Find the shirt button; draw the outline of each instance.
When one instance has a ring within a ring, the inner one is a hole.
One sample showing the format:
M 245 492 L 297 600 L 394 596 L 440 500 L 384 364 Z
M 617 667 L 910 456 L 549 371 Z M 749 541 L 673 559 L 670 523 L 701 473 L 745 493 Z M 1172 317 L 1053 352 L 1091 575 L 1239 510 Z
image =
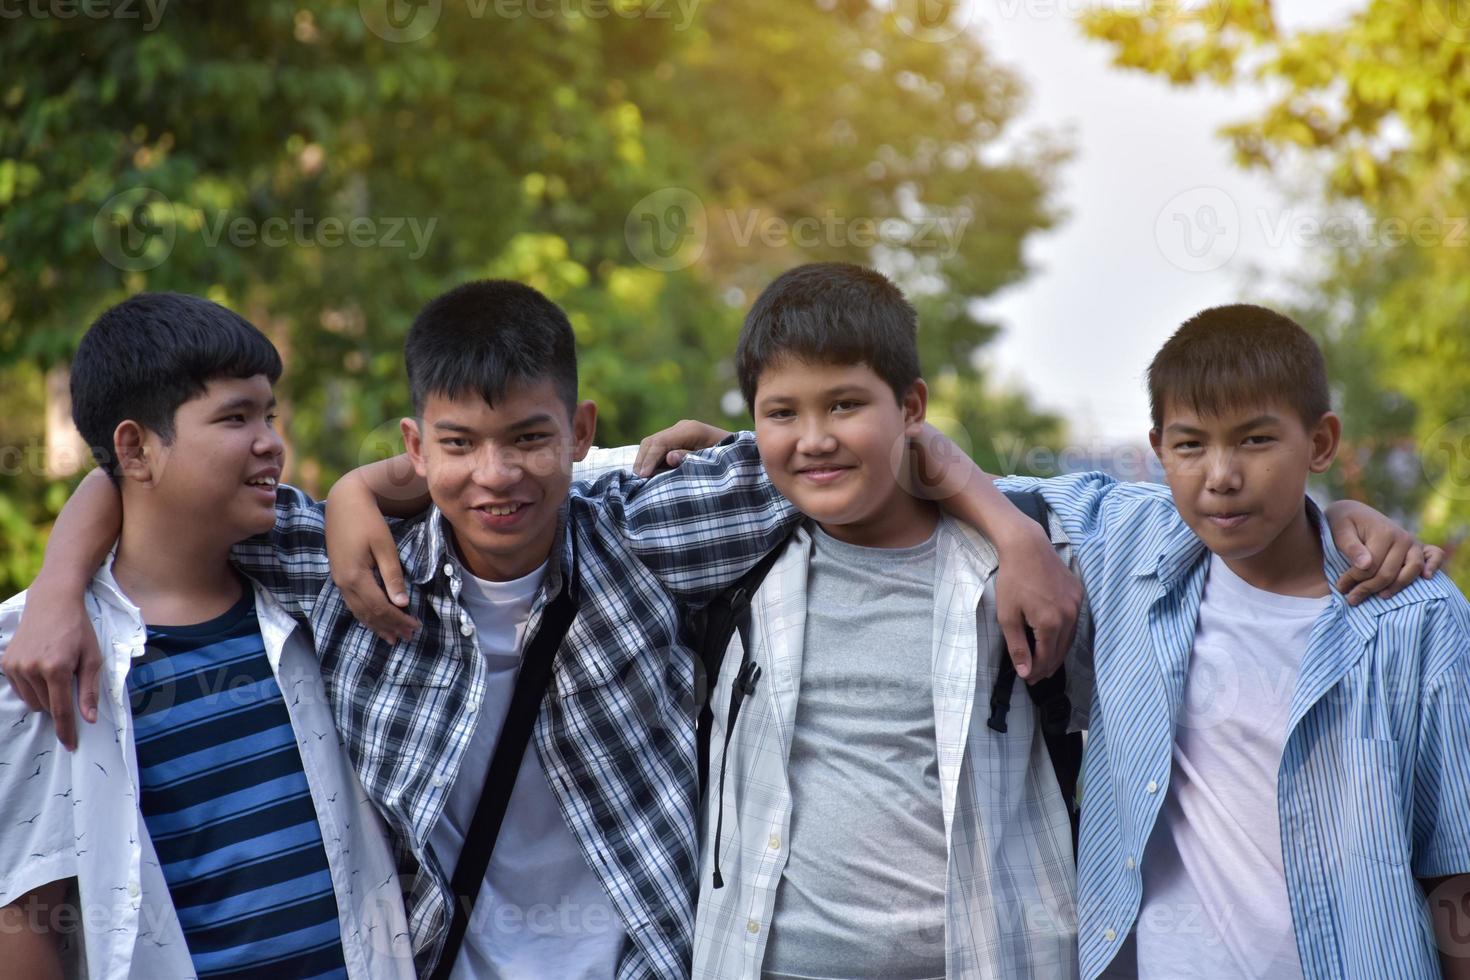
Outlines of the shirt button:
M 1113 942 L 1116 938 L 1116 934 L 1115 930 L 1109 928 L 1104 931 L 1103 936 L 1106 941 Z
M 780 839 L 778 835 L 773 835 L 769 838 L 768 845 L 771 850 L 778 850 L 780 846 Z
M 431 779 L 432 786 L 436 788 L 442 788 L 445 782 L 444 777 L 437 775 Z
M 136 882 L 130 882 L 128 886 L 128 893 L 130 897 L 135 899 L 139 897 L 140 893 L 140 885 Z
M 1131 870 L 1135 868 L 1136 864 L 1135 860 L 1131 855 L 1125 859 L 1124 865 L 1127 869 Z
M 752 934 L 758 933 L 760 928 L 759 923 L 754 920 L 749 920 L 747 924 L 747 931 Z
M 461 623 L 460 627 L 460 631 L 462 635 L 467 637 L 473 634 L 474 630 L 472 623 L 466 621 Z
M 452 563 L 446 563 L 443 568 L 444 574 L 452 578 L 454 577 L 454 568 Z
M 1158 789 L 1158 785 L 1156 781 L 1150 780 L 1145 787 L 1147 793 L 1151 794 L 1156 793 Z

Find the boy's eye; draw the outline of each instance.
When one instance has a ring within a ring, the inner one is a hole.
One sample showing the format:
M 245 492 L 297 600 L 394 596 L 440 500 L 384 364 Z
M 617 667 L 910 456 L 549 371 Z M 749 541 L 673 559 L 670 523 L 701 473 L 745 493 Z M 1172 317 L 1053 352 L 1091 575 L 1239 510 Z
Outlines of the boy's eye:
M 244 423 L 245 419 L 243 414 L 238 414 L 238 413 L 223 417 L 220 421 L 231 422 L 235 422 Z
M 521 444 L 531 444 L 551 438 L 551 433 L 539 432 L 534 433 L 524 433 L 518 436 L 516 441 Z
M 855 409 L 861 406 L 861 402 L 853 400 L 844 400 L 833 403 L 833 409 L 837 411 L 846 411 Z
M 448 437 L 439 440 L 441 446 L 448 448 L 464 448 L 468 446 L 468 440 L 461 437 Z
M 1246 438 L 1245 443 L 1252 445 L 1266 445 L 1275 441 L 1274 437 L 1265 435 L 1254 435 Z
M 789 409 L 781 408 L 783 409 L 774 409 L 767 413 L 767 418 L 779 420 L 792 417 L 795 414 Z
M 277 413 L 268 413 L 265 418 L 267 424 L 273 428 L 279 417 Z
M 1200 448 L 1200 442 L 1190 440 L 1176 443 L 1174 447 L 1175 451 L 1180 452 L 1188 452 Z

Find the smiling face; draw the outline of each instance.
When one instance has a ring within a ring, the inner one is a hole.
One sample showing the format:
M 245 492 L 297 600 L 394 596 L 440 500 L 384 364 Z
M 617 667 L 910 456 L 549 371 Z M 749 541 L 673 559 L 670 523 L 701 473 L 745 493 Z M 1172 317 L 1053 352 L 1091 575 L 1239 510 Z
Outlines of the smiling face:
M 894 467 L 907 437 L 924 419 L 928 389 L 918 380 L 899 402 L 889 386 L 867 365 L 829 365 L 786 356 L 762 370 L 757 382 L 753 407 L 757 443 L 765 470 L 781 494 L 833 536 L 850 543 L 879 547 L 901 547 L 923 542 L 934 528 L 933 507 L 909 495 L 900 487 Z
M 216 537 L 225 546 L 272 529 L 275 519 L 276 486 L 283 467 L 284 443 L 274 427 L 276 403 L 269 379 L 262 374 L 245 379 L 224 378 L 208 381 L 203 394 L 181 403 L 175 413 L 171 439 L 128 420 L 119 425 L 113 439 L 121 470 L 125 513 L 129 506 L 154 508 L 179 528 Z
M 419 475 L 427 480 L 431 497 L 452 526 L 461 557 L 472 573 L 486 580 L 507 581 L 530 573 L 547 559 L 555 539 L 558 511 L 568 492 L 573 461 L 582 459 L 591 445 L 595 430 L 596 408 L 590 400 L 579 404 L 571 415 L 551 380 L 511 384 L 493 407 L 477 393 L 454 397 L 428 394 L 421 419 L 403 419 L 405 445 Z
M 1246 579 L 1257 585 L 1297 573 L 1320 577 L 1321 565 L 1316 536 L 1307 519 L 1304 501 L 1309 474 L 1323 472 L 1331 466 L 1340 437 L 1340 421 L 1330 411 L 1309 429 L 1291 407 L 1275 401 L 1221 411 L 1217 414 L 1201 414 L 1170 399 L 1163 413 L 1163 428 L 1149 434 L 1180 515 L 1209 548 Z

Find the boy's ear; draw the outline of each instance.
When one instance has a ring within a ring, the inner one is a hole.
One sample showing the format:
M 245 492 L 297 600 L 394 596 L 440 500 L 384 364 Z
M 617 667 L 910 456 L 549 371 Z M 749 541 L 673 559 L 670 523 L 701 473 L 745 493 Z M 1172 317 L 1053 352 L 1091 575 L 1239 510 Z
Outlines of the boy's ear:
M 586 400 L 578 403 L 572 415 L 573 455 L 574 461 L 582 461 L 593 444 L 596 432 L 597 407 L 594 401 Z
M 1339 416 L 1330 411 L 1324 414 L 1310 433 L 1312 444 L 1312 454 L 1309 465 L 1312 473 L 1322 473 L 1329 469 L 1339 448 L 1341 436 L 1341 421 Z
M 115 429 L 113 435 L 113 450 L 118 466 L 118 471 L 122 479 L 146 485 L 153 484 L 155 476 L 152 465 L 158 460 L 151 458 L 147 450 L 147 433 L 136 421 L 124 420 Z
M 1157 428 L 1151 428 L 1149 432 L 1149 440 L 1151 447 L 1161 464 L 1163 463 L 1162 452 L 1162 432 Z
M 410 458 L 416 473 L 421 478 L 427 478 L 426 467 L 423 454 L 422 433 L 418 419 L 411 417 L 405 417 L 400 420 L 400 428 L 404 443 L 405 451 Z
M 928 393 L 927 385 L 920 377 L 910 385 L 900 402 L 904 415 L 906 434 L 912 437 L 919 434 L 926 417 Z

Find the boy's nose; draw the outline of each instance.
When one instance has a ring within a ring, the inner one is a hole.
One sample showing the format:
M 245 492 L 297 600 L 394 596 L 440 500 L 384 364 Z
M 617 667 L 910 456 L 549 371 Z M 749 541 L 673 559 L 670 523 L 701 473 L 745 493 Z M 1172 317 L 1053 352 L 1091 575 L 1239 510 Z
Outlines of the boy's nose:
M 1238 491 L 1241 486 L 1240 468 L 1236 465 L 1235 454 L 1232 449 L 1211 455 L 1207 465 L 1206 480 L 1206 488 L 1212 492 L 1225 493 Z
M 836 440 L 820 422 L 813 421 L 804 426 L 798 440 L 797 448 L 799 452 L 810 455 L 824 455 L 836 450 Z
M 524 471 L 518 454 L 508 449 L 491 445 L 484 448 L 477 457 L 472 476 L 476 483 L 490 490 L 505 490 L 519 483 L 522 478 Z

